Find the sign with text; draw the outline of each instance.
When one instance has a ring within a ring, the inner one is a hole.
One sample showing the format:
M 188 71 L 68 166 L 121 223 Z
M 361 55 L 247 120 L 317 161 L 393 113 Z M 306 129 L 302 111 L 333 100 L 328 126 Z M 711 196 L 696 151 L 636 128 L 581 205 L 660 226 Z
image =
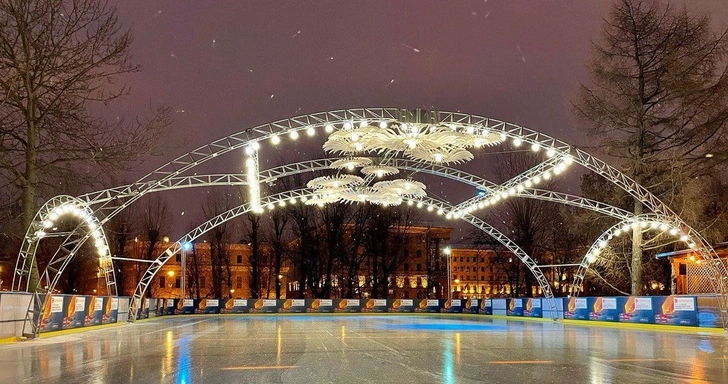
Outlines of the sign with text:
M 698 315 L 696 302 L 696 298 L 691 296 L 667 296 L 665 297 L 653 297 L 653 306 L 655 313 L 655 323 L 660 324 L 680 325 L 693 326 L 698 326 Z
M 364 304 L 362 307 L 362 312 L 388 312 L 388 299 L 363 299 Z
M 221 309 L 221 312 L 226 313 L 249 313 L 248 299 L 228 299 L 225 303 L 224 308 Z
M 278 312 L 277 300 L 273 299 L 249 299 L 250 312 L 265 313 L 274 313 Z
M 415 299 L 394 299 L 391 304 L 390 312 L 410 313 L 415 311 Z
M 527 299 L 521 299 L 526 301 L 524 310 L 523 311 L 523 317 L 535 317 L 540 318 L 543 316 L 542 311 L 542 300 L 539 298 L 529 298 Z
M 334 312 L 334 306 L 333 299 L 307 299 L 307 304 L 308 312 L 321 313 L 329 313 Z
M 507 304 L 507 316 L 524 316 L 524 307 L 523 303 L 524 299 L 518 298 L 506 298 Z
M 335 299 L 334 302 L 336 312 L 349 312 L 353 313 L 357 312 L 361 312 L 361 306 L 360 299 Z
M 306 304 L 304 299 L 288 299 L 284 300 L 280 300 L 281 304 L 279 308 L 279 312 L 283 312 L 300 313 L 306 312 Z

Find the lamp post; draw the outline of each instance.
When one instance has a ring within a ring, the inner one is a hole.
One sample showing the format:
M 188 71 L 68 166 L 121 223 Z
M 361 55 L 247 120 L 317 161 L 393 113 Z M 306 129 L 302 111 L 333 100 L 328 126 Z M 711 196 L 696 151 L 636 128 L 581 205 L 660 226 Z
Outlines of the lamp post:
M 180 276 L 181 283 L 181 291 L 180 296 L 183 300 L 186 295 L 186 259 L 187 251 L 191 249 L 192 243 L 188 242 L 182 243 L 181 258 L 181 278 Z
M 451 271 L 451 250 L 450 246 L 447 246 L 443 249 L 443 253 L 446 257 L 447 280 L 447 296 L 448 300 L 452 300 L 452 287 L 451 280 L 452 276 Z

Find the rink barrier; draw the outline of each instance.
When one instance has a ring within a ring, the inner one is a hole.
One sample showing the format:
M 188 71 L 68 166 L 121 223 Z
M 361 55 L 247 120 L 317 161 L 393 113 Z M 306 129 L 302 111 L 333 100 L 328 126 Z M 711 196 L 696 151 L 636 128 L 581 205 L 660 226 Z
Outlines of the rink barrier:
M 465 313 L 514 317 L 545 318 L 559 318 L 584 321 L 589 321 L 706 327 L 720 327 L 720 310 L 717 296 L 681 296 L 566 297 L 554 299 L 555 310 L 551 312 L 548 300 L 543 298 L 443 299 L 237 299 L 204 299 L 146 298 L 141 301 L 137 319 L 161 316 L 197 314 L 292 313 Z M 45 332 L 92 326 L 127 321 L 131 298 L 102 296 L 54 294 L 47 302 L 41 314 L 41 332 Z M 25 315 L 32 294 L 3 292 L 0 296 L 0 339 L 20 335 Z

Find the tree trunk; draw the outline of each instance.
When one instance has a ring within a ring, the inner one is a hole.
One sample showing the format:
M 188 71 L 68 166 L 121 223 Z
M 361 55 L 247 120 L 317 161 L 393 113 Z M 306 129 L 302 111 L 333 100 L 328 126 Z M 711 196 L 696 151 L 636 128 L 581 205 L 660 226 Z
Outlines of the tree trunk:
M 633 230 L 632 239 L 632 254 L 631 267 L 632 271 L 631 276 L 631 294 L 637 296 L 642 294 L 642 232 L 639 225 Z M 635 216 L 642 215 L 643 206 L 640 200 L 635 199 L 634 212 Z

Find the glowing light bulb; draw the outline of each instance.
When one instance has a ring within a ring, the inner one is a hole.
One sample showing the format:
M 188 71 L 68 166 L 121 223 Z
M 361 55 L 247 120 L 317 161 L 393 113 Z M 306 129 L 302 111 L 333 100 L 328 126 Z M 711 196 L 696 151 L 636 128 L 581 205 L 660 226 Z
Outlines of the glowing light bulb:
M 513 145 L 516 147 L 520 147 L 522 143 L 522 140 L 519 138 L 514 138 L 513 141 Z
M 314 136 L 315 134 L 315 130 L 312 126 L 308 126 L 308 128 L 306 130 L 307 135 L 310 136 Z
M 547 156 L 549 157 L 553 157 L 555 155 L 555 151 L 552 149 L 548 149 L 547 152 Z
M 531 146 L 531 150 L 534 152 L 535 152 L 539 151 L 540 147 L 541 146 L 537 143 L 533 143 Z
M 332 133 L 334 129 L 334 128 L 332 124 L 327 124 L 325 127 L 325 131 L 328 133 Z
M 367 127 L 369 125 L 367 120 L 362 120 L 360 123 L 360 127 Z
M 346 130 L 350 130 L 352 127 L 352 123 L 347 121 L 343 124 L 343 128 Z
M 275 135 L 271 137 L 271 143 L 274 145 L 278 145 L 280 142 L 281 141 L 279 136 Z
M 443 159 L 443 154 L 439 153 L 436 153 L 434 156 L 435 161 L 437 162 L 441 162 Z
M 291 139 L 296 140 L 299 136 L 299 135 L 297 131 L 292 131 L 291 133 L 290 131 L 290 135 L 289 133 Z
M 382 121 L 379 123 L 379 127 L 383 129 L 387 128 L 387 123 L 386 121 Z

